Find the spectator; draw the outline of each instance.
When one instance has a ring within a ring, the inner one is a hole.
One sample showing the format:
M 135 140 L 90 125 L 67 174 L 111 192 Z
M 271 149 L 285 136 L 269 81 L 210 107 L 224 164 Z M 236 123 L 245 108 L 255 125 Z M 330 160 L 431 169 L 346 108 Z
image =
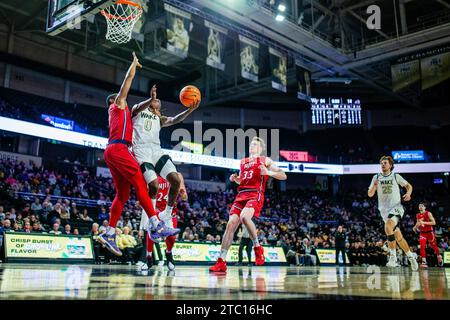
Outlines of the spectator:
M 251 239 L 248 231 L 244 224 L 242 224 L 241 231 L 242 229 L 240 244 L 238 254 L 238 264 L 236 265 L 242 265 L 243 259 L 243 251 L 245 247 L 246 251 L 248 261 L 248 265 L 251 265 L 251 256 L 253 245 L 253 243 Z
M 41 213 L 42 207 L 41 203 L 40 202 L 39 198 L 36 197 L 34 202 L 31 205 L 31 212 L 32 210 L 33 214 L 38 215 Z
M 101 208 L 101 211 L 98 215 L 98 221 L 110 220 L 109 219 L 109 214 L 107 212 L 105 207 L 103 205 Z
M 301 264 L 306 265 L 311 265 L 315 266 L 319 263 L 317 254 L 315 248 L 310 243 L 309 239 L 304 238 L 303 243 L 303 254 L 302 259 L 303 257 L 303 264 L 301 261 Z
M 100 234 L 104 233 L 104 231 L 105 233 L 107 229 L 109 225 L 109 224 L 108 220 L 104 220 L 101 227 L 99 229 Z
M 64 232 L 63 234 L 67 235 L 71 235 L 71 226 L 68 224 L 66 224 L 64 228 Z
M 52 228 L 53 229 L 49 231 L 49 234 L 59 235 L 63 233 L 59 230 L 60 226 L 58 223 L 54 223 Z
M 129 234 L 130 230 L 128 227 L 124 227 L 123 232 L 123 234 L 119 228 L 116 229 L 117 233 L 116 234 L 118 240 L 118 246 L 122 251 L 123 255 L 122 256 L 123 260 L 121 261 L 124 263 L 130 263 L 135 264 L 137 261 L 137 257 L 138 255 L 135 250 L 137 243 L 136 239 L 131 235 Z
M 99 224 L 97 223 L 93 223 L 91 228 L 90 235 L 91 236 L 93 240 L 94 254 L 95 264 L 99 264 L 100 262 L 100 256 L 101 246 L 99 242 L 98 243 L 97 238 L 100 233 L 99 228 Z
M 335 254 L 336 260 L 335 264 L 339 266 L 339 254 L 342 253 L 343 260 L 343 264 L 346 265 L 346 255 L 345 251 L 346 247 L 346 235 L 342 226 L 340 224 L 340 227 L 339 225 L 335 234 L 335 250 L 336 248 Z
M 40 233 L 45 232 L 45 230 L 38 221 L 37 221 L 33 223 L 32 228 L 32 232 L 35 233 Z
M 73 235 L 79 235 L 79 231 L 76 227 L 73 232 Z
M 61 206 L 61 208 L 60 217 L 59 217 L 64 225 L 68 223 L 70 219 L 70 214 L 68 210 L 67 212 L 67 207 L 65 206 Z
M 81 220 L 89 222 L 93 222 L 93 219 L 90 217 L 89 217 L 87 209 L 85 209 L 84 208 L 83 213 L 80 217 Z
M 60 203 L 56 203 L 53 207 L 53 210 L 49 212 L 48 216 L 47 217 L 47 222 L 52 225 L 55 223 L 56 219 L 60 219 L 61 218 L 60 213 L 61 215 L 61 205 Z
M 32 228 L 30 223 L 27 219 L 27 221 L 25 221 L 23 229 L 23 232 L 27 233 L 31 233 L 32 232 Z

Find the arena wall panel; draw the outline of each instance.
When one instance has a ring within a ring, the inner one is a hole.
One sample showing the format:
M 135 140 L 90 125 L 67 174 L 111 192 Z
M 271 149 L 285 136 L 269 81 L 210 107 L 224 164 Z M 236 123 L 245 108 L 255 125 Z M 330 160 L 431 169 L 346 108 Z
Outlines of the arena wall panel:
M 109 66 L 100 64 L 82 57 L 77 56 L 72 54 L 70 66 L 70 71 L 84 75 L 104 81 L 114 83 L 114 69 Z
M 96 89 L 94 88 L 77 83 L 71 82 L 70 85 L 69 103 L 76 103 L 102 107 L 105 106 L 105 99 L 110 93 L 109 91 Z
M 32 71 L 19 67 L 13 66 L 11 70 L 10 87 L 12 89 L 22 91 L 33 94 L 47 97 L 52 99 L 59 100 L 64 100 L 64 81 L 63 79 Z
M 66 54 L 64 51 L 51 48 L 20 38 L 16 37 L 14 38 L 13 53 L 22 57 L 45 64 L 49 64 L 59 68 L 64 69 L 66 64 Z

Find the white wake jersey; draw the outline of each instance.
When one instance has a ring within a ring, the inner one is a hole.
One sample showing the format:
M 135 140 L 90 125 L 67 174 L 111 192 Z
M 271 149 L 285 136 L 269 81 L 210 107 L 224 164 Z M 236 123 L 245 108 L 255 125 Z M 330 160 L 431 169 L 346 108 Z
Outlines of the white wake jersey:
M 160 147 L 160 140 L 159 136 L 161 127 L 160 117 L 148 109 L 145 109 L 138 114 L 132 118 L 133 130 L 133 152 L 154 147 Z
M 386 176 L 380 173 L 373 176 L 370 187 L 369 188 L 373 187 L 376 180 L 378 180 L 377 190 L 378 202 L 378 209 L 381 211 L 385 211 L 401 205 L 401 201 L 400 186 L 405 187 L 408 183 L 403 177 L 398 174 L 392 172 Z

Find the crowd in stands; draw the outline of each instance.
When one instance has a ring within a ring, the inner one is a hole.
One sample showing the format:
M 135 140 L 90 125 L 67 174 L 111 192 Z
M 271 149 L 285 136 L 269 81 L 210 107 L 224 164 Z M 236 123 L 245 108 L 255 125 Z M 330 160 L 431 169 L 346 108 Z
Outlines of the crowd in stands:
M 440 137 L 447 136 L 450 131 L 450 126 L 445 126 L 439 129 L 419 128 L 412 126 L 403 126 L 401 130 L 397 127 L 375 127 L 370 130 L 366 130 L 361 127 L 348 127 L 330 128 L 319 130 L 311 130 L 304 132 L 280 128 L 280 150 L 302 150 L 307 151 L 321 163 L 338 163 L 347 164 L 372 163 L 383 153 L 389 153 L 393 150 L 424 150 L 427 156 L 427 161 L 447 161 L 450 156 L 448 148 Z M 106 112 L 104 117 L 92 117 L 93 108 L 99 112 L 105 111 L 103 106 L 89 106 L 71 103 L 66 103 L 6 88 L 0 87 L 0 112 L 2 116 L 45 124 L 41 117 L 43 113 L 75 121 L 75 126 L 73 130 L 106 137 L 108 132 Z M 192 124 L 181 124 L 161 131 L 161 143 L 164 148 L 172 148 L 176 144 L 170 140 L 173 130 L 184 128 L 190 131 L 193 137 L 194 131 Z M 212 128 L 217 129 L 224 133 L 226 129 L 239 129 L 239 126 L 223 125 L 212 123 L 202 123 L 203 131 Z M 255 130 L 262 129 L 255 126 Z
M 347 253 L 352 264 L 383 264 L 386 254 L 384 248 L 385 237 L 382 222 L 376 209 L 376 200 L 367 198 L 365 192 L 348 192 L 335 197 L 320 191 L 289 191 L 283 192 L 268 190 L 266 194 L 265 205 L 260 218 L 257 222 L 259 240 L 262 244 L 282 246 L 290 263 L 298 265 L 320 263 L 314 249 L 335 247 L 334 233 L 338 225 L 344 226 L 347 240 Z M 2 193 L 0 208 L 1 233 L 10 229 L 17 232 L 63 234 L 89 234 L 95 237 L 105 230 L 108 225 L 110 201 L 115 193 L 111 179 L 94 176 L 87 168 L 75 168 L 70 172 L 58 172 L 33 165 L 4 160 L 0 160 L 0 189 Z M 178 241 L 221 243 L 221 237 L 225 230 L 230 206 L 235 196 L 235 191 L 231 189 L 215 193 L 188 189 L 189 199 L 178 203 L 178 224 L 182 231 L 178 236 Z M 124 209 L 124 213 L 118 222 L 120 245 L 123 249 L 129 249 L 128 260 L 136 255 L 134 251 L 142 242 L 142 236 L 139 232 L 139 224 L 142 211 L 133 195 Z M 415 191 L 421 199 L 429 201 L 429 210 L 434 213 L 438 224 L 435 228 L 439 247 L 443 250 L 448 250 L 450 219 L 446 214 L 439 214 L 443 209 L 428 195 Z M 400 224 L 404 235 L 412 247 L 417 253 L 418 235 L 413 233 L 412 228 L 415 223 L 416 202 L 406 203 L 406 213 Z M 90 199 L 91 205 L 81 204 L 84 199 Z M 239 243 L 239 231 L 234 238 Z

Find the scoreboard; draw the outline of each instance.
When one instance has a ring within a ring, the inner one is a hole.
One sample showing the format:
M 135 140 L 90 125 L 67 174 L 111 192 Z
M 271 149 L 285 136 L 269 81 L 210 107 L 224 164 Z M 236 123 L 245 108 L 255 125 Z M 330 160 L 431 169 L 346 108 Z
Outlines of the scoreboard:
M 359 99 L 326 98 L 311 98 L 312 125 L 362 125 L 361 116 L 361 104 Z

